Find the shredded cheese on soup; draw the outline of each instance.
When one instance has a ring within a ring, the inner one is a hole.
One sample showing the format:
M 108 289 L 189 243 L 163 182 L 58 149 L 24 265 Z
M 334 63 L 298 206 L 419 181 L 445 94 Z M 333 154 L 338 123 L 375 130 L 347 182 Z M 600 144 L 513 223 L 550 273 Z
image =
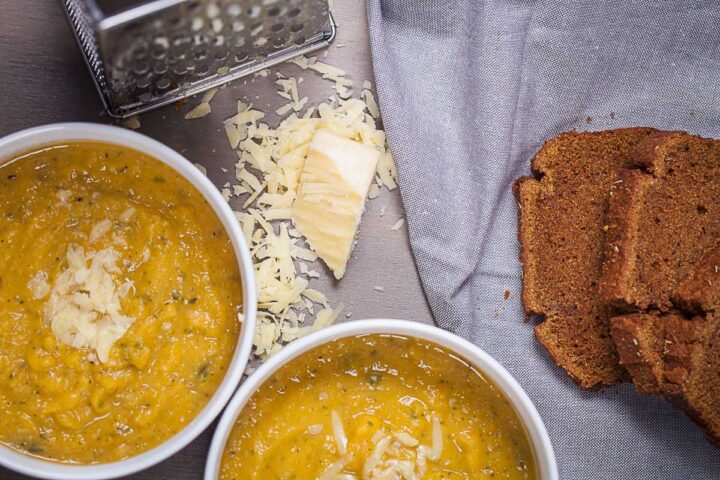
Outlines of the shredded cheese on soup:
M 121 301 L 133 288 L 132 282 L 128 281 L 121 284 L 117 278 L 120 272 L 117 263 L 119 256 L 116 250 L 111 248 L 87 252 L 78 244 L 70 244 L 66 256 L 67 268 L 58 275 L 51 288 L 47 283 L 47 274 L 41 271 L 30 281 L 28 286 L 35 298 L 44 298 L 49 292 L 49 297 L 45 304 L 44 313 L 45 322 L 50 326 L 54 335 L 64 343 L 73 347 L 95 350 L 98 359 L 103 363 L 108 361 L 110 348 L 127 330 L 136 319 L 121 313 Z M 91 237 L 99 235 L 98 231 L 106 232 L 110 227 L 101 223 L 91 232 Z

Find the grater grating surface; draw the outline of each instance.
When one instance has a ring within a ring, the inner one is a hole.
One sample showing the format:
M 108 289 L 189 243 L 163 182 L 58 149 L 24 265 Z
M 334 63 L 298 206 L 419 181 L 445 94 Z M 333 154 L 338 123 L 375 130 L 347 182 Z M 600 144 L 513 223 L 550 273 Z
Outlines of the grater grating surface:
M 125 0 L 61 0 L 67 16 L 105 106 L 111 117 L 123 118 L 167 104 L 255 72 L 298 55 L 329 45 L 335 35 L 335 26 L 329 11 L 327 0 Z

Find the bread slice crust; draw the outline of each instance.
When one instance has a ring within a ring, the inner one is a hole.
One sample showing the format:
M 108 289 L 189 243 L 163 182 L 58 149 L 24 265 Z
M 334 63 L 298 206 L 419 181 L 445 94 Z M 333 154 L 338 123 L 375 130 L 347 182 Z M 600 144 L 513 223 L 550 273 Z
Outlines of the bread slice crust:
M 666 312 L 674 308 L 675 291 L 692 272 L 694 267 L 705 253 L 714 247 L 720 232 L 720 142 L 679 132 L 657 132 L 644 139 L 633 151 L 630 162 L 635 168 L 619 170 L 617 183 L 613 187 L 607 219 L 608 229 L 606 240 L 600 294 L 604 302 L 619 310 L 628 311 L 655 309 Z M 697 302 L 693 301 L 688 305 L 697 311 Z
M 706 251 L 702 256 L 691 268 L 688 274 L 673 293 L 673 302 L 686 311 L 693 313 L 698 313 L 714 311 L 720 309 L 720 240 L 715 245 Z
M 665 329 L 665 366 L 663 380 L 662 395 L 677 408 L 687 414 L 705 433 L 707 438 L 716 446 L 720 446 L 720 362 L 720 342 L 717 337 L 720 332 L 720 316 L 716 313 L 711 313 L 705 316 L 698 316 L 686 319 L 668 318 Z
M 664 381 L 665 318 L 653 313 L 635 313 L 611 318 L 611 332 L 617 348 L 621 364 L 628 370 L 638 391 L 647 394 L 661 394 Z
M 520 209 L 519 220 L 520 259 L 523 265 L 523 305 L 527 314 L 542 316 L 544 320 L 534 328 L 536 336 L 555 362 L 581 387 L 591 389 L 612 385 L 627 379 L 627 371 L 619 364 L 617 353 L 610 334 L 609 321 L 611 313 L 599 299 L 598 286 L 602 270 L 603 224 L 608 208 L 608 194 L 617 169 L 630 166 L 630 153 L 646 137 L 656 131 L 649 128 L 629 128 L 599 132 L 567 132 L 547 141 L 533 159 L 531 165 L 533 176 L 520 178 L 513 187 Z
M 711 443 L 720 446 L 720 314 L 715 312 L 689 318 L 679 311 L 662 314 L 658 312 L 628 314 L 612 318 L 612 331 L 622 362 L 629 370 L 639 392 L 661 395 L 677 408 L 687 414 L 705 433 Z

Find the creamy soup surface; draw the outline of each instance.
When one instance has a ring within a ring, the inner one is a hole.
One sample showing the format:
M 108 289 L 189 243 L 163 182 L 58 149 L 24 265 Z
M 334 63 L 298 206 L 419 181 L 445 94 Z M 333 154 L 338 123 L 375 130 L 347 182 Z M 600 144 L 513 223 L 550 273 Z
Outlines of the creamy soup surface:
M 31 152 L 0 167 L 0 426 L 0 442 L 23 453 L 62 463 L 89 464 L 121 460 L 141 453 L 170 438 L 197 415 L 219 386 L 231 361 L 241 325 L 238 319 L 242 296 L 240 276 L 232 246 L 217 216 L 201 194 L 185 179 L 161 162 L 128 148 L 98 143 L 73 143 Z
M 498 388 L 481 373 L 460 359 L 432 343 L 398 336 L 370 335 L 337 340 L 308 352 L 283 367 L 256 392 L 240 414 L 225 448 L 220 473 L 220 480 L 310 480 L 449 479 L 538 479 L 534 456 L 526 433 L 515 410 Z

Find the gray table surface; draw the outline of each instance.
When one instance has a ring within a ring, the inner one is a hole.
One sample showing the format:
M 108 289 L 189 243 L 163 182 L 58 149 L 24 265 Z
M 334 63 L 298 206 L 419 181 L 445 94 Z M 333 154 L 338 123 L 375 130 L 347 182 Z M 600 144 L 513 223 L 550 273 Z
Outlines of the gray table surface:
M 43 0 L 0 0 L 0 136 L 30 127 L 54 122 L 79 121 L 111 123 L 107 116 L 101 115 L 102 107 L 58 2 Z M 311 286 L 327 293 L 333 304 L 344 303 L 351 314 L 350 320 L 377 317 L 410 319 L 432 324 L 432 316 L 423 293 L 409 246 L 406 227 L 394 232 L 389 229 L 404 214 L 399 192 L 384 192 L 368 204 L 357 243 L 344 279 L 337 283 L 323 270 L 321 278 L 311 282 Z M 219 91 L 212 103 L 212 113 L 200 120 L 184 121 L 184 113 L 198 102 L 193 99 L 178 112 L 173 105 L 142 115 L 140 131 L 176 149 L 190 160 L 205 165 L 210 178 L 219 186 L 229 180 L 231 173 L 222 173 L 221 166 L 232 172 L 236 157 L 229 146 L 220 122 L 233 114 L 238 99 L 248 99 L 267 112 L 272 112 L 285 102 L 275 92 L 274 79 L 270 76 L 238 81 Z M 370 57 L 364 1 L 335 0 L 338 36 L 324 61 L 345 69 L 359 86 L 366 79 L 374 82 Z M 182 451 L 155 467 L 127 478 L 152 480 L 201 478 L 214 425 Z M 310 72 L 302 72 L 293 65 L 283 65 L 273 69 L 292 75 L 304 77 L 300 93 L 310 97 L 310 103 L 318 103 L 332 93 L 332 85 Z M 0 467 L 0 480 L 16 480 L 29 478 Z M 384 287 L 383 293 L 373 290 L 374 285 Z M 268 115 L 268 122 L 276 122 L 274 115 Z M 379 215 L 384 206 L 385 215 Z

